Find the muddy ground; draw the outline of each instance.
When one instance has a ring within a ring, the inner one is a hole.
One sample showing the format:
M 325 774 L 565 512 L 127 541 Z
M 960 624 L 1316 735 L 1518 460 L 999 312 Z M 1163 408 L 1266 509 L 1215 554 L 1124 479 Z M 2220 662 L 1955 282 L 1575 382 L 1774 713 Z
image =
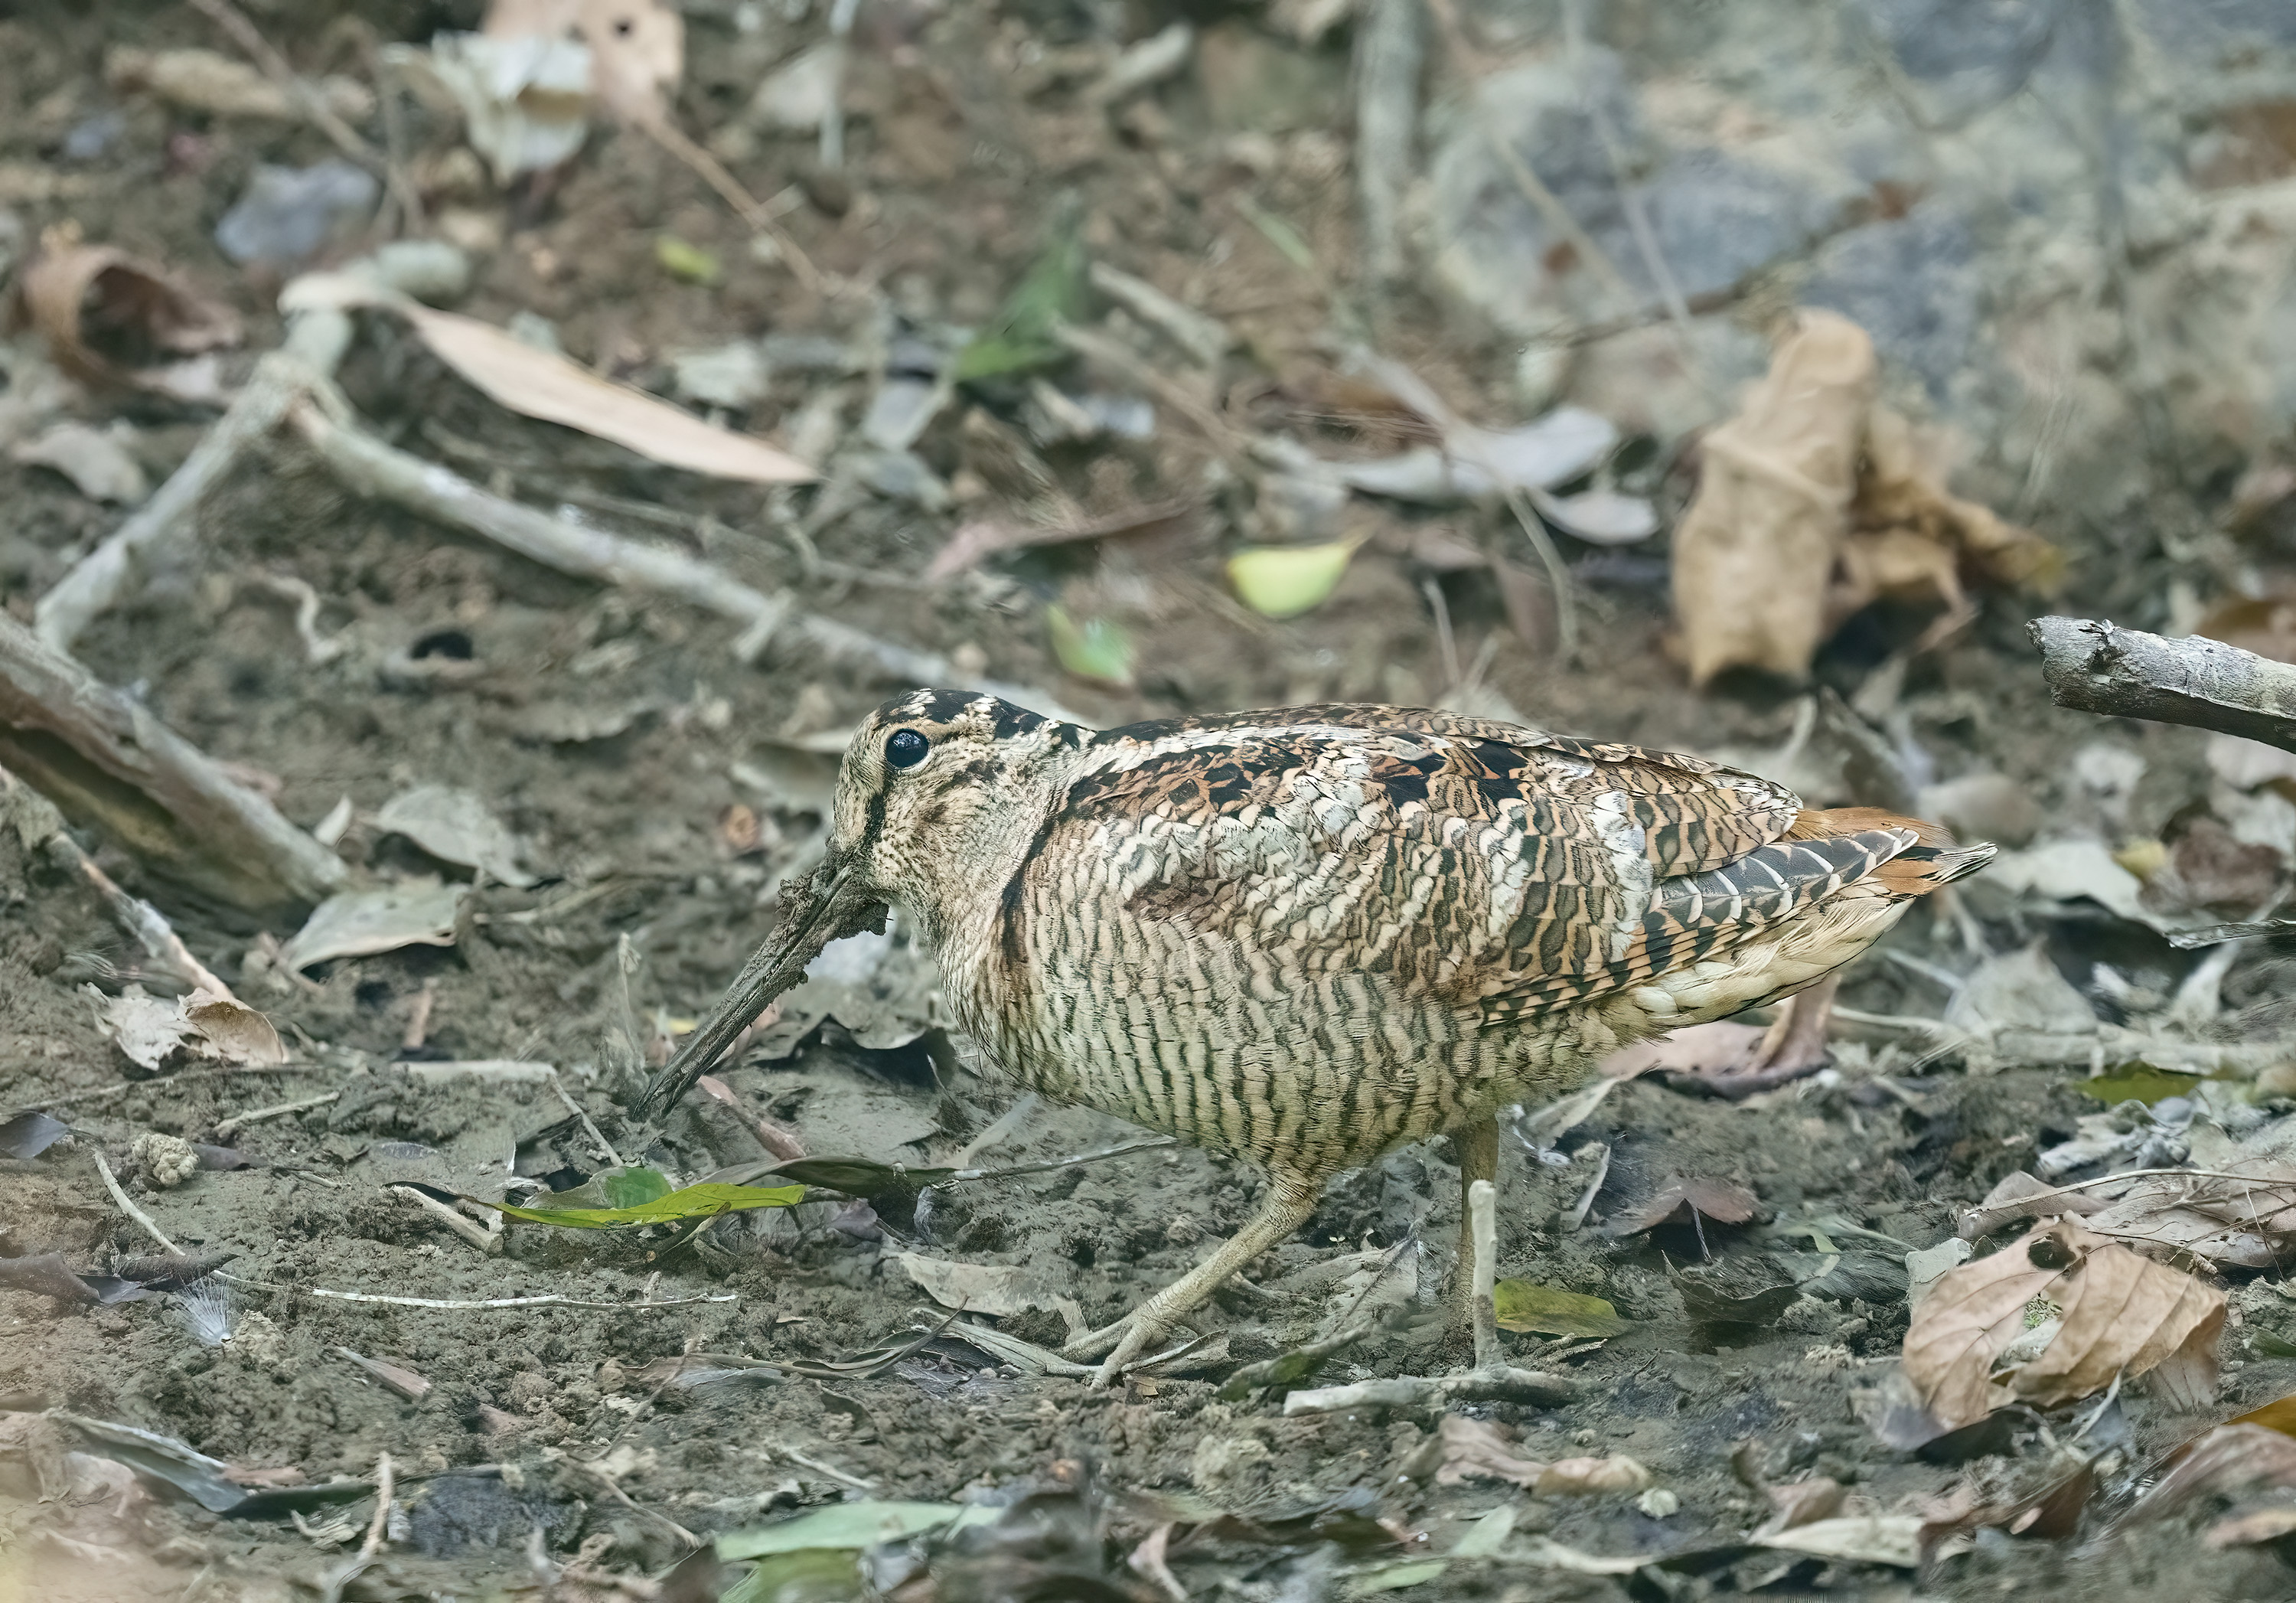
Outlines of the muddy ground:
M 1834 1073 L 1740 1104 L 1636 1081 L 1541 1157 L 1510 1141 L 1500 1184 L 1500 1273 L 1609 1298 L 1628 1330 L 1553 1361 L 1581 1387 L 1570 1406 L 1472 1405 L 1521 1432 L 1528 1457 L 1629 1453 L 1679 1502 L 1544 1498 L 1423 1475 L 1431 1410 L 1283 1418 L 1277 1395 L 1218 1400 L 1226 1373 L 1314 1335 L 1356 1291 L 1318 1266 L 1401 1242 L 1405 1318 L 1331 1361 L 1323 1381 L 1443 1372 L 1468 1357 L 1439 1320 L 1460 1203 L 1442 1146 L 1410 1149 L 1336 1186 L 1311 1223 L 1204 1316 L 1224 1344 L 1109 1393 L 1009 1369 L 946 1337 L 867 1376 L 662 1385 L 647 1365 L 690 1352 L 830 1363 L 941 1319 L 895 1262 L 903 1251 L 1032 1270 L 1098 1325 L 1183 1270 L 1250 1210 L 1258 1177 L 1181 1147 L 858 1208 L 827 1201 L 721 1224 L 704 1248 L 514 1223 L 489 1257 L 382 1188 L 405 1179 L 497 1196 L 508 1171 L 572 1184 L 608 1162 L 546 1085 L 424 1081 L 410 1063 L 498 1058 L 551 1062 L 619 1156 L 689 1178 L 765 1155 L 737 1120 L 689 1107 L 643 1153 L 621 1103 L 773 925 L 775 884 L 819 843 L 822 764 L 786 743 L 844 728 L 897 687 L 777 654 L 741 665 L 730 624 L 570 579 L 344 491 L 290 443 L 275 441 L 203 508 L 198 542 L 80 641 L 77 654 L 203 749 L 256 775 L 306 827 L 348 799 L 361 819 L 414 783 L 472 787 L 520 837 L 536 886 L 481 885 L 454 941 L 282 974 L 269 929 L 177 895 L 94 839 L 102 863 L 167 910 L 195 954 L 279 1023 L 299 1061 L 283 1073 L 135 1077 L 97 1030 L 88 985 L 131 961 L 86 887 L 0 832 L 0 1082 L 6 1104 L 68 1118 L 74 1139 L 0 1171 L 11 1254 L 56 1249 L 83 1269 L 152 1250 L 105 1194 L 90 1154 L 106 1151 L 153 1222 L 190 1252 L 229 1254 L 231 1341 L 208 1345 L 172 1296 L 86 1310 L 0 1290 L 0 1388 L 24 1443 L 42 1407 L 163 1432 L 237 1467 L 367 1479 L 387 1452 L 410 1507 L 348 1598 L 536 1596 L 550 1564 L 658 1576 L 701 1537 L 856 1497 L 995 1502 L 1085 1482 L 1119 1557 L 1164 1518 L 1143 1494 L 1254 1515 L 1258 1533 L 1179 1544 L 1170 1563 L 1190 1596 L 1287 1600 L 1346 1595 L 1505 1504 L 1518 1537 L 1609 1556 L 1717 1547 L 1767 1517 L 1759 1483 L 1830 1476 L 1859 1509 L 1900 1512 L 1972 1473 L 1882 1448 L 1851 1408 L 1892 1360 L 1907 1323 L 1902 1254 L 1949 1237 L 1956 1213 L 2097 1108 L 2073 1071 L 1976 1075 L 1845 1028 Z M 379 321 L 344 369 L 350 398 L 385 434 L 521 498 L 594 507 L 840 618 L 1044 690 L 1098 721 L 1323 699 L 1433 700 L 1455 683 L 1412 543 L 1431 527 L 1487 545 L 1519 538 L 1498 516 L 1359 511 L 1374 543 L 1326 606 L 1274 624 L 1226 600 L 1209 535 L 1111 554 L 1039 553 L 945 587 L 915 580 L 952 521 L 873 499 L 815 536 L 828 577 L 783 532 L 808 499 L 698 481 L 494 407 Z M 1240 193 L 1284 215 L 1324 263 L 1348 260 L 1349 206 L 1324 146 L 1302 133 L 1248 150 L 1116 135 L 1049 78 L 994 68 L 1062 17 L 970 5 L 897 15 L 858 74 L 857 201 L 817 183 L 787 226 L 826 270 L 865 278 L 914 316 L 979 321 L 1026 267 L 1056 206 L 1074 196 L 1094 249 L 1222 314 L 1250 344 L 1267 406 L 1313 409 L 1332 299 L 1237 211 Z M 701 184 L 652 144 L 602 133 L 556 185 L 461 201 L 502 226 L 463 309 L 493 321 L 537 311 L 578 358 L 658 384 L 669 352 L 766 332 L 853 336 L 857 314 L 794 290 Z M 118 118 L 71 195 L 18 206 L 31 233 L 64 222 L 193 275 L 275 341 L 275 277 L 225 263 L 209 233 L 253 164 L 326 154 L 314 131 L 190 117 L 104 88 L 105 47 L 217 43 L 188 7 L 34 8 L 0 24 L 0 158 L 45 164 L 91 116 Z M 1796 691 L 1748 680 L 1694 697 L 1667 653 L 1664 553 L 1572 551 L 1587 649 L 1566 666 L 1480 572 L 1439 580 L 1459 656 L 1489 652 L 1481 683 L 1534 725 L 1660 746 L 1773 751 L 1794 727 Z M 898 931 L 724 1078 L 819 1155 L 947 1165 L 1013 1100 L 938 1032 Z M 2296 1582 L 2270 1547 L 2212 1553 L 2174 1521 L 2097 1547 L 1986 1536 L 1926 1574 L 1770 1553 L 1632 1578 L 1473 1559 L 1418 1582 L 1414 1597 L 1843 1596 L 2277 1598 Z M 22 1533 L 1 1557 L 49 1597 L 308 1597 L 358 1542 L 370 1498 L 293 1522 L 150 1502 L 133 1543 L 56 1554 Z M 1942 774 L 1998 768 L 2054 814 L 2081 806 L 2064 762 L 2095 725 L 2046 706 L 2021 627 L 2029 601 L 1988 595 L 1975 625 L 1913 664 L 1901 703 Z M 0 592 L 18 616 L 113 519 L 43 470 L 0 463 Z M 1695 1319 L 1678 1283 L 1687 1266 L 1807 1251 L 1809 1222 L 1849 1242 L 1860 1271 L 1748 1325 Z M 1142 669 L 1132 692 L 1064 677 L 1037 621 L 1043 599 L 1128 596 Z M 1503 395 L 1512 356 L 1406 296 L 1379 312 L 1387 340 L 1464 404 Z M 2036 923 L 1978 902 L 1994 950 L 2038 938 L 2075 979 L 2102 955 L 2163 989 L 2193 960 L 2130 925 Z M 474 8 L 390 4 L 339 26 L 308 5 L 257 12 L 305 70 L 359 71 L 361 37 L 420 40 Z M 2259 1358 L 2234 1330 L 2213 1416 L 2175 1415 L 2135 1385 L 2120 1400 L 2134 1459 L 2296 1387 L 2296 1362 Z M 1136 503 L 1201 469 L 1200 447 L 1154 441 L 1054 457 L 1071 495 L 1095 513 Z M 130 1142 L 153 1130 L 207 1142 L 234 1114 L 334 1091 L 337 1100 L 238 1133 L 248 1164 L 163 1190 L 132 1174 Z M 718 8 L 695 6 L 685 115 L 709 133 L 741 103 L 741 37 Z M 1603 1229 L 1679 1178 L 1742 1182 L 1767 1225 Z M 1033 1592 L 987 1564 L 942 1596 L 1155 1596 L 1091 1541 Z M 980 1160 L 1057 1159 L 1127 1139 L 1113 1119 L 1046 1110 Z M 1847 693 L 1925 621 L 1875 611 L 1827 649 L 1817 678 Z M 1935 1015 L 1939 995 L 1911 970 L 1868 958 L 1843 993 L 1863 1013 Z M 308 581 L 348 651 L 316 667 L 262 574 Z M 2173 730 L 2119 732 L 2152 761 L 2151 817 L 2173 812 L 2198 746 Z M 460 873 L 357 820 L 341 847 L 362 870 Z M 162 474 L 196 440 L 201 417 L 141 403 L 137 448 Z M 2002 1489 L 2030 1490 L 2054 1463 L 2037 1422 L 1979 1466 Z M 717 288 L 672 283 L 650 243 L 664 230 L 720 253 Z M 807 177 L 804 141 L 767 141 L 737 164 L 762 194 Z M 1922 910 L 1890 939 L 1923 959 L 1965 965 L 1962 932 Z M 344 1301 L 323 1291 L 472 1301 L 552 1295 L 582 1306 L 439 1310 Z M 2259 950 L 2229 976 L 2234 1007 L 2286 986 L 2288 959 Z M 347 1350 L 418 1372 L 430 1391 L 409 1402 L 342 1356 Z M 1344 79 L 1344 52 L 1302 52 L 1310 96 Z M 1585 1227 L 1566 1229 L 1601 1145 L 1611 1156 Z M 2076 567 L 2074 601 L 2150 582 Z M 2296 1304 L 2243 1298 L 2250 1323 L 2296 1331 Z M 1000 1323 L 1052 1346 L 1065 1328 L 1050 1309 Z M 967 443 L 948 422 L 922 448 L 953 471 Z M 1685 482 L 1659 464 L 1642 482 L 1677 508 Z M 768 431 L 807 398 L 790 392 L 749 417 Z M 1507 1335 L 1516 1361 L 1539 1365 L 1545 1337 Z M 2087 534 L 2033 519 L 2079 554 Z

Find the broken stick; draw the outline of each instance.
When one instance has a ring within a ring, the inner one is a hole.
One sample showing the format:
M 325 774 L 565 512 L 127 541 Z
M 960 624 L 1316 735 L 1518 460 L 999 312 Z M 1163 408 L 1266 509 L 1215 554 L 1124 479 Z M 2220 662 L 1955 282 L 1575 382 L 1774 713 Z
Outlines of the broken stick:
M 2296 668 L 2201 636 L 2171 639 L 2093 620 L 2046 616 L 2028 625 L 2029 633 L 2041 650 L 2045 678 L 2053 700 L 2061 706 L 2103 714 L 2188 726 L 2250 739 L 2296 752 Z
M 48 797 L 72 823 L 99 827 L 160 875 L 232 907 L 264 915 L 322 900 L 348 873 L 340 859 L 282 817 L 267 800 L 236 781 L 135 700 L 94 679 L 84 668 L 0 612 L 0 763 Z

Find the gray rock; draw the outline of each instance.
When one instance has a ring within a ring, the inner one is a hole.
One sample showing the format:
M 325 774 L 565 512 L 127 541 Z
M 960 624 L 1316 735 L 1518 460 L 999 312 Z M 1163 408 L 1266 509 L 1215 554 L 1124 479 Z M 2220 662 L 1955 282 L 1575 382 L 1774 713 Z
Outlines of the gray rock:
M 229 259 L 242 264 L 264 260 L 284 265 L 300 262 L 363 224 L 372 214 L 380 194 L 380 182 L 365 169 L 340 158 L 332 158 L 301 169 L 258 164 L 242 197 L 225 214 L 215 232 L 217 245 Z
M 1884 362 L 1920 378 L 1933 400 L 1944 401 L 1953 380 L 1967 365 L 1979 322 L 1982 283 L 1969 228 L 1948 204 L 1931 201 L 1900 218 L 1871 224 L 1839 235 L 1823 248 L 1801 298 L 1803 304 L 1837 310 L 1866 328 Z
M 1856 6 L 1907 79 L 1924 123 L 1952 127 L 2013 95 L 2021 87 L 2048 49 L 2062 0 L 1856 0 Z

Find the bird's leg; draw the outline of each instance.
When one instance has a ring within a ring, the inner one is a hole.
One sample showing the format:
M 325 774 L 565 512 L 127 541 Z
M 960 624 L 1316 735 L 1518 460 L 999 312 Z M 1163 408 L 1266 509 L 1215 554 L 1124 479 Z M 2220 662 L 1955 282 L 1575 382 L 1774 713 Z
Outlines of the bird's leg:
M 1769 1084 L 1783 1083 L 1823 1066 L 1828 1058 L 1827 1034 L 1834 997 L 1840 986 L 1840 974 L 1833 972 L 1792 997 L 1763 1040 L 1751 1070 Z
M 1269 1192 L 1258 1213 L 1197 1268 L 1163 1289 L 1123 1319 L 1072 1340 L 1062 1352 L 1074 1360 L 1108 1354 L 1093 1385 L 1104 1387 L 1179 1316 L 1204 1302 L 1229 1278 L 1262 1253 L 1292 1233 L 1314 1211 L 1319 1188 L 1279 1178 L 1271 1179 Z
M 1462 1185 L 1458 1251 L 1455 1268 L 1453 1300 L 1450 1324 L 1454 1332 L 1471 1330 L 1476 1299 L 1472 1269 L 1474 1262 L 1472 1199 L 1472 1185 L 1479 1180 L 1496 1182 L 1499 1146 L 1496 1115 L 1495 1112 L 1482 1115 L 1453 1136 Z

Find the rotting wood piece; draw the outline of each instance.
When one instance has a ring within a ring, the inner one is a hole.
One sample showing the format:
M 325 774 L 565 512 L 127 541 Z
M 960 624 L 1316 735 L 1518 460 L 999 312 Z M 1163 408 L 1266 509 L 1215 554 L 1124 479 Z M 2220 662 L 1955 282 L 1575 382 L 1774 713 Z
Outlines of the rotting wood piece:
M 190 891 L 242 911 L 267 916 L 317 902 L 340 885 L 348 872 L 340 859 L 278 813 L 267 800 L 228 777 L 214 762 L 132 698 L 98 681 L 74 661 L 53 651 L 14 620 L 0 612 L 0 763 L 50 799 L 73 824 L 98 827 L 161 876 Z
M 2042 652 L 2044 676 L 2053 700 L 2060 706 L 2101 714 L 2194 727 L 2296 751 L 2296 668 L 2204 637 L 2171 639 L 2097 621 L 2052 616 L 2031 621 L 2027 629 Z

